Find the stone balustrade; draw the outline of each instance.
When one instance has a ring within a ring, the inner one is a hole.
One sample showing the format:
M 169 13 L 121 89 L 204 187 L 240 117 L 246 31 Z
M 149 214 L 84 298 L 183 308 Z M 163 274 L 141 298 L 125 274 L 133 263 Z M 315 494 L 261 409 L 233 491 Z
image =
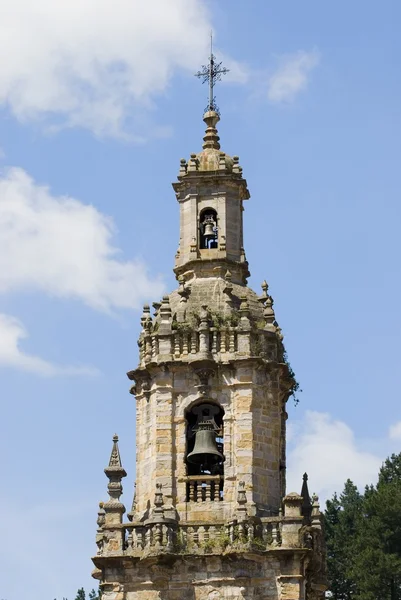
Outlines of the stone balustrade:
M 262 330 L 256 332 L 248 331 L 243 331 L 238 327 L 227 327 L 222 328 L 210 327 L 206 332 L 196 330 L 188 331 L 184 328 L 174 330 L 168 335 L 163 334 L 163 340 L 167 339 L 168 353 L 172 360 L 194 360 L 200 352 L 207 352 L 212 356 L 229 354 L 233 355 L 240 354 L 245 350 L 247 354 L 254 356 L 262 356 L 270 360 L 275 360 L 276 345 L 271 343 L 270 333 Z M 158 332 L 143 331 L 139 341 L 140 365 L 156 362 L 160 352 L 160 337 Z
M 169 553 L 192 554 L 220 554 L 224 552 L 234 552 L 244 550 L 267 551 L 282 546 L 281 530 L 283 517 L 267 517 L 260 519 L 233 520 L 229 522 L 217 521 L 213 523 L 198 521 L 177 524 L 175 520 L 163 519 L 158 522 L 153 521 L 122 523 L 120 531 L 122 542 L 120 548 L 107 544 L 108 528 L 104 527 L 103 536 L 106 542 L 98 544 L 98 555 L 113 555 L 122 553 L 126 555 L 139 556 L 150 554 Z
M 186 479 L 186 502 L 218 502 L 223 500 L 223 476 L 219 475 L 203 475 L 201 476 L 198 475 L 194 476 L 188 476 Z

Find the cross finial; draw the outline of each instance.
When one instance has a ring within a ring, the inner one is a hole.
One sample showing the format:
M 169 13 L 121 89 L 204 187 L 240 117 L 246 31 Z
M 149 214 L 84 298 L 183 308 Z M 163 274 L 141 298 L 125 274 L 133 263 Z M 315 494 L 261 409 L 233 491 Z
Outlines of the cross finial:
M 202 83 L 209 82 L 209 100 L 208 105 L 205 112 L 212 111 L 219 113 L 215 100 L 214 93 L 214 87 L 216 82 L 221 80 L 221 76 L 229 72 L 229 69 L 222 67 L 222 62 L 216 64 L 216 58 L 213 53 L 213 35 L 211 31 L 210 38 L 210 51 L 209 64 L 202 66 L 201 70 L 194 75 L 202 80 Z

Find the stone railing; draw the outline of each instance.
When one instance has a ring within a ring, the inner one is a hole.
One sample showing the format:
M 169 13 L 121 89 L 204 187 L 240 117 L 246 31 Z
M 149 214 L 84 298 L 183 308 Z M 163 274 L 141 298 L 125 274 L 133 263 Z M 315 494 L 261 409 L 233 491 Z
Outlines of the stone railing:
M 123 543 L 125 552 L 129 554 L 132 553 L 136 554 L 141 553 L 146 550 L 155 550 L 153 551 L 163 550 L 167 552 L 171 552 L 175 549 L 176 533 L 175 524 L 159 522 L 160 523 L 148 523 L 145 525 L 141 523 L 134 523 L 124 524 L 124 539 Z
M 188 476 L 186 479 L 186 502 L 198 502 L 223 501 L 223 476 L 219 475 L 205 475 L 201 476 L 198 475 L 194 476 Z
M 193 358 L 200 352 L 208 352 L 213 355 L 218 354 L 236 353 L 238 349 L 238 333 L 237 328 L 231 327 L 220 329 L 211 327 L 207 332 L 178 330 L 174 330 L 169 336 L 169 353 L 172 359 L 178 359 Z M 157 359 L 160 352 L 160 341 L 158 332 L 147 332 L 142 334 L 140 341 L 139 339 L 140 360 L 141 364 L 146 364 Z
M 98 541 L 98 555 L 108 555 L 125 554 L 135 556 L 164 553 L 193 554 L 216 553 L 252 550 L 266 551 L 282 546 L 282 517 L 267 517 L 260 519 L 233 520 L 229 522 L 216 521 L 210 524 L 200 521 L 195 521 L 179 524 L 175 521 L 163 518 L 159 521 L 133 522 L 121 524 L 119 528 L 110 530 L 106 527 Z

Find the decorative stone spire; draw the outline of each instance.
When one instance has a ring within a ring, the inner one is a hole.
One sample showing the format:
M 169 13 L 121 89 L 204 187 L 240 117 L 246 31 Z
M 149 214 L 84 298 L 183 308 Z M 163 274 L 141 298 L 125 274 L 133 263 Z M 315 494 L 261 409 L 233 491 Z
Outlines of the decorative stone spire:
M 312 507 L 311 499 L 309 494 L 308 485 L 308 477 L 307 473 L 304 473 L 303 478 L 303 482 L 301 491 L 301 495 L 303 499 L 302 508 L 302 512 L 303 516 L 309 520 L 311 515 Z
M 119 501 L 123 490 L 121 480 L 127 475 L 125 470 L 122 466 L 118 445 L 118 437 L 115 433 L 113 437 L 113 445 L 108 466 L 104 470 L 105 473 L 109 480 L 108 488 L 109 500 L 104 505 L 106 524 L 122 522 L 122 516 L 125 511 L 124 505 Z
M 136 509 L 137 505 L 136 498 L 136 481 L 134 484 L 134 490 L 132 503 L 130 512 L 127 515 L 128 519 L 131 521 L 133 521 L 136 514 Z

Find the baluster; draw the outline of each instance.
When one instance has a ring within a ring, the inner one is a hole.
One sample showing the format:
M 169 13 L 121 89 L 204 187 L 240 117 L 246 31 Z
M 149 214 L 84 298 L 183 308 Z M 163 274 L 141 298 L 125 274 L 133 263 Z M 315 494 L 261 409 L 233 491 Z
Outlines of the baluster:
M 155 358 L 157 355 L 156 340 L 157 342 L 156 336 L 152 336 L 151 341 L 151 354 L 152 358 Z
M 194 526 L 193 531 L 193 542 L 195 547 L 198 547 L 199 545 L 199 534 L 198 527 L 196 526 Z
M 254 529 L 254 525 L 253 523 L 249 523 L 248 528 L 248 542 L 251 543 L 253 542 L 255 535 Z
M 167 551 L 172 551 L 173 549 L 173 530 L 171 526 L 167 525 L 168 526 L 164 526 L 165 531 L 166 547 Z
M 151 359 L 152 355 L 152 343 L 151 336 L 148 334 L 145 339 L 145 360 L 148 361 Z
M 210 481 L 209 493 L 209 497 L 210 501 L 214 501 L 215 499 L 215 489 L 216 483 L 213 479 L 212 481 Z
M 162 526 L 160 523 L 156 523 L 154 527 L 154 546 L 158 548 L 161 547 L 163 538 L 162 533 Z
M 175 357 L 179 357 L 181 353 L 180 350 L 180 341 L 179 337 L 180 337 L 178 333 L 176 333 L 174 337 L 174 353 Z
M 126 544 L 127 549 L 132 549 L 133 547 L 133 530 L 134 529 L 130 528 L 127 530 L 128 532 Z
M 182 340 L 183 340 L 182 353 L 183 355 L 187 356 L 188 354 L 188 335 L 185 333 L 183 333 Z
M 225 353 L 227 350 L 226 343 L 227 333 L 227 329 L 225 328 L 221 330 L 220 337 L 220 349 L 221 353 Z
M 197 486 L 197 481 L 191 481 L 191 485 L 192 489 L 191 488 L 192 496 L 192 500 L 193 502 L 197 502 L 197 495 L 198 497 L 197 491 L 198 493 Z
M 233 544 L 234 540 L 234 531 L 235 533 L 234 525 L 235 524 L 231 523 L 229 525 L 229 535 L 230 543 Z
M 192 526 L 189 526 L 186 531 L 186 538 L 184 536 L 184 540 L 186 539 L 187 545 L 189 546 L 193 546 L 194 544 L 194 530 Z
M 196 333 L 195 331 L 191 333 L 191 354 L 196 354 L 197 350 L 197 331 Z
M 272 545 L 274 546 L 278 546 L 278 532 L 277 523 L 273 522 L 275 523 L 272 523 Z
M 145 539 L 145 544 L 146 548 L 150 548 L 152 539 L 151 528 L 149 525 L 147 529 L 146 528 Z
M 229 332 L 229 352 L 234 353 L 235 351 L 235 333 L 234 329 L 230 329 Z
M 207 482 L 206 480 L 205 498 L 206 500 L 211 501 L 212 499 L 212 481 L 208 480 Z
M 199 544 L 201 545 L 204 543 L 205 539 L 205 527 L 201 525 L 198 529 L 198 534 Z
M 138 343 L 139 346 L 140 362 L 143 362 L 144 360 L 145 355 L 144 348 L 144 341 L 142 338 Z
M 268 545 L 268 525 L 265 523 L 263 523 L 262 526 L 262 538 L 266 546 Z
M 217 353 L 217 330 L 215 329 L 211 329 L 212 339 L 212 353 L 215 354 Z

